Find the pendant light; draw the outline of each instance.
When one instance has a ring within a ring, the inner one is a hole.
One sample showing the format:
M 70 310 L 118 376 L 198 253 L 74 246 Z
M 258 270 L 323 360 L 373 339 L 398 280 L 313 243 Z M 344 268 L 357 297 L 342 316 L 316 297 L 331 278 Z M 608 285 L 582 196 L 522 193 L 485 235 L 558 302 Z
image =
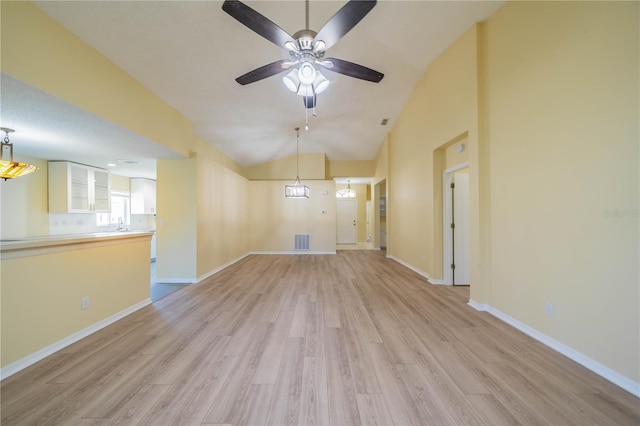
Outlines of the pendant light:
M 301 183 L 299 176 L 299 126 L 294 129 L 296 132 L 296 144 L 297 148 L 296 153 L 296 179 L 293 185 L 285 185 L 285 198 L 309 198 L 309 187 Z
M 39 169 L 37 167 L 27 163 L 13 161 L 13 145 L 9 140 L 9 134 L 15 131 L 12 129 L 1 127 L 0 130 L 6 133 L 1 145 L 0 172 L 0 177 L 6 181 L 7 179 L 11 179 L 26 175 Z M 5 160 L 5 151 L 9 151 L 9 160 Z

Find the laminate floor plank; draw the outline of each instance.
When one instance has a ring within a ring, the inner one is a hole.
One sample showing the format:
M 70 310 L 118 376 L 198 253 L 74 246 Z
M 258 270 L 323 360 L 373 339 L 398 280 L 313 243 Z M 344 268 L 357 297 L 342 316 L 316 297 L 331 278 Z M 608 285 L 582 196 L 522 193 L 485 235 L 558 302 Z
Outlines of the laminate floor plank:
M 250 255 L 196 285 L 187 286 L 1 381 L 0 422 L 3 426 L 22 425 L 282 425 L 517 425 L 640 425 L 640 400 L 496 318 L 468 306 L 469 287 L 433 286 L 413 271 L 384 256 L 384 252 L 348 250 L 334 255 Z
M 284 344 L 284 351 L 278 371 L 279 372 L 270 403 L 266 424 L 271 425 L 297 425 L 299 417 L 303 375 L 304 367 L 304 339 L 296 337 L 289 337 Z
M 326 362 L 325 357 L 305 357 L 304 361 L 299 414 L 299 425 L 307 425 L 311 426 L 328 425 L 329 421 L 328 382 L 327 383 Z

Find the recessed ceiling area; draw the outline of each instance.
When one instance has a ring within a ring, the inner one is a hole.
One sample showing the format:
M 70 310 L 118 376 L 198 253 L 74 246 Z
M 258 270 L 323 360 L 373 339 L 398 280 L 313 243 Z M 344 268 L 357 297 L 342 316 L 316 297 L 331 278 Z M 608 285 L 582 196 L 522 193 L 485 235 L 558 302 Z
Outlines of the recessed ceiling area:
M 380 1 L 366 17 L 328 51 L 329 55 L 357 63 L 385 73 L 384 79 L 376 84 L 329 72 L 324 73 L 331 83 L 328 89 L 317 97 L 317 117 L 307 116 L 301 97 L 284 88 L 281 74 L 242 87 L 234 79 L 252 69 L 286 57 L 286 52 L 249 30 L 223 11 L 219 1 L 199 2 L 192 1 L 166 2 L 40 1 L 35 4 L 186 117 L 199 137 L 244 167 L 255 165 L 296 154 L 295 138 L 292 129 L 309 123 L 309 130 L 300 134 L 300 153 L 325 153 L 331 161 L 373 160 L 387 134 L 392 128 L 416 84 L 432 61 L 475 23 L 486 19 L 504 2 L 483 1 Z M 170 150 L 85 112 L 3 75 L 2 80 L 2 126 L 17 129 L 12 138 L 16 152 L 40 158 L 89 162 L 101 167 L 120 158 L 129 158 L 149 166 L 154 159 L 175 156 Z M 305 27 L 304 1 L 252 1 L 247 4 L 292 34 Z M 311 1 L 309 9 L 310 28 L 317 31 L 347 2 Z M 117 173 L 125 174 L 125 166 L 119 164 Z M 388 126 L 380 126 L 382 118 L 388 118 Z

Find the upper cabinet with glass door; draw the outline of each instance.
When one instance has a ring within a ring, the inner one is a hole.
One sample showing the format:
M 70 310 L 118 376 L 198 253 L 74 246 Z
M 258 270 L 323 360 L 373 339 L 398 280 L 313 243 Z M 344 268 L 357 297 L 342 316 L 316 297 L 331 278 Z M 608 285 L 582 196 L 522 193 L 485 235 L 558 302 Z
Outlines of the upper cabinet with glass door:
M 49 213 L 110 213 L 110 174 L 106 170 L 70 162 L 52 161 L 48 163 L 49 207 Z

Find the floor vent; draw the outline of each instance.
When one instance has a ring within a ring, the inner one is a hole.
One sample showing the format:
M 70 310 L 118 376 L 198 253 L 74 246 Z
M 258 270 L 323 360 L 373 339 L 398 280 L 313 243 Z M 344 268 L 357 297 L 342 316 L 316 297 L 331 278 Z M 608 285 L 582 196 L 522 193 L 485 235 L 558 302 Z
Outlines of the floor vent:
M 294 234 L 294 249 L 297 250 L 309 250 L 310 248 L 310 234 Z

